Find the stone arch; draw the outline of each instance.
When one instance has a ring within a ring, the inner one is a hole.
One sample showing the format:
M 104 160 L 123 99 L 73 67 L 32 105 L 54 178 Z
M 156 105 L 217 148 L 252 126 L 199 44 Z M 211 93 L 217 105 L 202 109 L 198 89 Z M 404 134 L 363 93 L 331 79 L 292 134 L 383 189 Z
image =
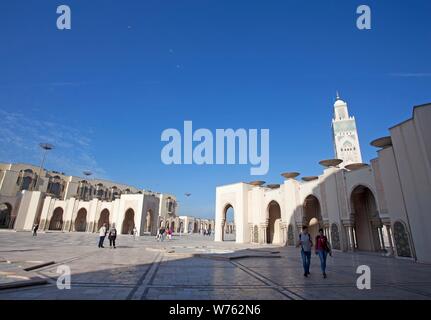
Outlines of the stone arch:
M 266 235 L 266 243 L 272 244 L 281 243 L 281 208 L 278 202 L 273 200 L 268 205 L 267 209 L 268 223 Z
M 341 248 L 340 237 L 338 225 L 335 223 L 334 222 L 331 226 L 331 244 L 333 249 L 340 250 Z
M 223 222 L 221 228 L 222 228 L 221 232 L 222 236 L 222 241 L 227 241 L 227 240 L 231 241 L 235 241 L 236 235 L 233 231 L 234 230 L 235 218 L 235 210 L 233 206 L 229 203 L 227 203 L 224 207 L 223 211 L 222 220 Z M 232 214 L 232 222 L 228 221 L 228 216 Z
M 103 225 L 104 223 L 109 229 L 110 223 L 110 219 L 109 221 L 110 214 L 109 210 L 105 208 L 106 209 L 103 209 L 100 215 L 97 226 L 97 230 L 99 230 Z
M 135 224 L 134 217 L 135 219 L 135 214 L 133 209 L 129 208 L 125 213 L 122 226 L 122 234 L 132 234 Z
M 59 207 L 57 207 L 54 211 L 50 220 L 49 229 L 50 230 L 52 230 L 61 231 L 63 226 L 63 215 L 64 211 L 63 208 Z
M 175 221 L 172 221 L 171 223 L 170 230 L 173 232 L 175 232 Z
M 12 212 L 13 206 L 6 202 L 0 204 L 0 229 L 13 229 L 13 225 Z
M 308 226 L 310 235 L 313 240 L 318 234 L 318 230 L 323 227 L 323 221 L 321 213 L 321 207 L 319 199 L 315 195 L 311 194 L 305 198 L 303 205 L 303 225 Z
M 295 245 L 294 236 L 294 229 L 292 224 L 290 224 L 288 225 L 287 238 L 287 243 L 289 246 L 293 246 Z
M 81 208 L 78 212 L 76 218 L 74 222 L 74 230 L 78 232 L 84 232 L 86 231 L 87 223 L 87 211 L 85 208 Z
M 382 228 L 382 223 L 379 216 L 376 199 L 371 189 L 363 185 L 357 185 L 352 191 L 350 198 L 352 211 L 353 229 L 353 237 L 354 247 L 359 250 L 366 251 L 378 251 L 382 249 L 380 241 L 378 228 Z
M 393 226 L 394 232 L 394 238 L 397 255 L 400 257 L 407 257 L 411 258 L 412 256 L 412 251 L 410 243 L 410 238 L 408 230 L 404 222 L 400 221 L 396 221 Z

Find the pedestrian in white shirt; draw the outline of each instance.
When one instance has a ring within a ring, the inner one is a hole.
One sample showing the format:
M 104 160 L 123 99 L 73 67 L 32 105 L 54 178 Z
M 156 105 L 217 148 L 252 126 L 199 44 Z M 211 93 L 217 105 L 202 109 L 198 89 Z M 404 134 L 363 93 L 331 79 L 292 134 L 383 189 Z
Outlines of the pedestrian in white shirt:
M 104 240 L 106 236 L 107 231 L 106 224 L 105 222 L 99 230 L 99 243 L 98 247 L 100 248 L 104 248 L 103 244 L 104 242 Z

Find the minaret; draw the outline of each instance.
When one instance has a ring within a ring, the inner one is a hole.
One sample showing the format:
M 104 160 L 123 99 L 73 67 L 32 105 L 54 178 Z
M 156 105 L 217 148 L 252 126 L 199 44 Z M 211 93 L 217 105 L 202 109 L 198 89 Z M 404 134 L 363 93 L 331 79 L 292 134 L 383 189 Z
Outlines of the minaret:
M 332 122 L 333 140 L 334 144 L 335 158 L 343 160 L 342 167 L 352 163 L 361 163 L 362 161 L 358 135 L 356 125 L 355 118 L 349 115 L 347 104 L 343 99 L 342 101 L 337 91 L 336 101 L 334 105 L 334 116 Z

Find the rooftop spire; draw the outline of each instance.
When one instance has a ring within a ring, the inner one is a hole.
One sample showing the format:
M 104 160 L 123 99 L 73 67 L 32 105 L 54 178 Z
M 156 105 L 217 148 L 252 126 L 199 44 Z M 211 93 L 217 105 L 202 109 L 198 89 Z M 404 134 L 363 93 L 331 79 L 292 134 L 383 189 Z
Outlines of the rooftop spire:
M 336 92 L 336 100 L 340 100 L 340 98 L 338 90 Z

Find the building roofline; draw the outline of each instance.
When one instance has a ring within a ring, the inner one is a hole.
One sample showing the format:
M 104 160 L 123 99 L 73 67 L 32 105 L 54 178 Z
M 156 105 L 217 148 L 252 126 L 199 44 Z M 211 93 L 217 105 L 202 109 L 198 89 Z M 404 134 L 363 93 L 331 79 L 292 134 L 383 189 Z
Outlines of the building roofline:
M 420 104 L 422 105 L 417 105 L 413 107 L 412 116 L 409 118 L 397 124 L 390 127 L 389 126 L 389 130 L 395 129 L 394 128 L 404 124 L 414 119 L 414 115 L 416 110 L 420 108 L 427 107 L 431 107 L 431 101 L 430 103 Z

